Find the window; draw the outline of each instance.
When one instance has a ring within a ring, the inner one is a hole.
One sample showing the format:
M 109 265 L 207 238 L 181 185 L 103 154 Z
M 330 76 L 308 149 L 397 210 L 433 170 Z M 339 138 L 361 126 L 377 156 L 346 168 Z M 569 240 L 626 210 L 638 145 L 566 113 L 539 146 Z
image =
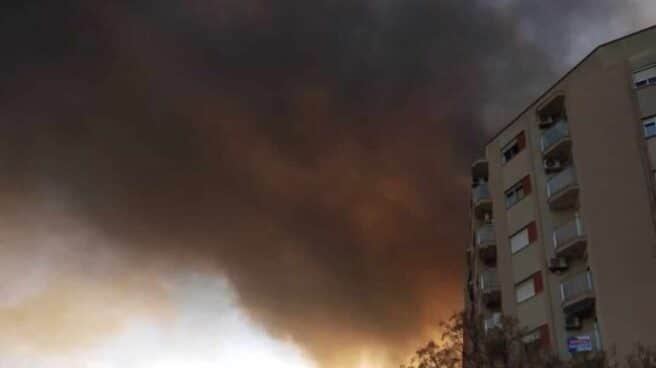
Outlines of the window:
M 530 177 L 528 175 L 510 188 L 505 192 L 506 207 L 509 208 L 531 193 Z
M 508 162 L 522 151 L 526 145 L 526 139 L 523 131 L 508 143 L 501 149 L 502 157 L 502 163 L 504 164 Z
M 536 349 L 540 347 L 550 347 L 550 339 L 549 328 L 547 324 L 545 324 L 530 332 L 522 337 L 522 341 L 528 349 Z
M 654 136 L 656 136 L 656 117 L 650 117 L 652 118 L 644 119 L 643 122 L 643 126 L 644 134 L 645 138 L 650 138 Z
M 510 240 L 511 251 L 513 254 L 524 248 L 530 244 L 528 233 L 528 229 L 523 229 L 518 233 L 512 236 Z
M 512 255 L 518 252 L 537 240 L 537 227 L 534 221 L 514 235 L 510 239 L 510 244 Z
M 517 139 L 515 139 L 512 141 L 506 146 L 502 149 L 502 162 L 505 163 L 509 162 L 513 157 L 517 155 L 520 151 Z
M 528 279 L 517 284 L 515 288 L 516 294 L 516 300 L 518 304 L 529 299 L 541 292 L 543 289 L 543 284 L 542 277 L 540 271 L 532 276 Z
M 522 342 L 525 344 L 532 344 L 540 340 L 541 337 L 540 330 L 535 330 L 527 334 L 522 337 Z
M 525 301 L 536 295 L 536 293 L 533 280 L 531 279 L 525 281 L 521 283 L 516 286 L 516 299 L 518 303 Z
M 653 65 L 649 67 L 636 72 L 634 72 L 633 79 L 635 88 L 638 88 L 650 85 L 656 85 L 656 66 Z

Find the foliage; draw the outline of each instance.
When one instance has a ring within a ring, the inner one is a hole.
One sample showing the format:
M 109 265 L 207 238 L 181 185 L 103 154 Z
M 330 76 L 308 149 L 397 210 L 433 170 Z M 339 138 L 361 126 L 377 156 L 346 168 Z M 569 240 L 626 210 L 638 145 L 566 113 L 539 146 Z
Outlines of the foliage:
M 580 355 L 564 362 L 552 351 L 542 344 L 525 342 L 523 338 L 527 332 L 518 328 L 516 321 L 509 319 L 502 319 L 500 326 L 485 330 L 483 326 L 483 319 L 467 319 L 463 313 L 458 313 L 439 325 L 442 334 L 439 342 L 430 341 L 418 349 L 407 365 L 402 365 L 401 368 L 496 368 L 500 367 L 515 368 L 656 368 L 656 349 L 641 345 L 637 345 L 632 353 L 622 360 L 618 359 L 613 352 Z
M 439 323 L 442 331 L 442 337 L 440 342 L 430 341 L 416 352 L 409 365 L 402 365 L 401 368 L 445 368 L 458 367 L 462 365 L 464 349 L 464 343 L 463 339 L 464 333 L 464 320 L 461 315 L 454 315 L 446 322 Z

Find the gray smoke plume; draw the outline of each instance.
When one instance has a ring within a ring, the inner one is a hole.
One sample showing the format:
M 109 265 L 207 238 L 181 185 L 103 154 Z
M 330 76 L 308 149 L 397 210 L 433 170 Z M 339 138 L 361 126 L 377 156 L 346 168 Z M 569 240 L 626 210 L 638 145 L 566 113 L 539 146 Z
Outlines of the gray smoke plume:
M 275 336 L 293 338 L 324 367 L 351 366 L 362 349 L 380 350 L 394 364 L 411 352 L 414 343 L 429 334 L 435 322 L 461 307 L 463 252 L 468 240 L 468 167 L 489 132 L 502 126 L 574 61 L 603 39 L 591 35 L 616 36 L 643 24 L 647 2 L 589 1 L 520 1 L 339 0 L 299 1 L 226 0 L 98 2 L 68 0 L 53 2 L 26 1 L 4 3 L 0 15 L 1 65 L 0 120 L 0 165 L 5 241 L 10 257 L 4 257 L 6 280 L 45 271 L 66 268 L 87 286 L 59 286 L 81 300 L 96 281 L 126 283 L 119 296 L 146 294 L 148 307 L 126 307 L 149 311 L 166 290 L 148 290 L 151 283 L 169 273 L 200 268 L 226 276 L 236 290 L 241 307 Z M 0 308 L 0 323 L 21 310 L 20 293 L 46 293 L 44 284 L 10 282 L 11 307 Z M 97 333 L 112 330 L 114 323 L 108 320 Z M 28 320 L 46 310 L 25 311 Z M 77 342 L 94 338 L 81 334 Z M 61 294 L 46 294 L 55 301 Z

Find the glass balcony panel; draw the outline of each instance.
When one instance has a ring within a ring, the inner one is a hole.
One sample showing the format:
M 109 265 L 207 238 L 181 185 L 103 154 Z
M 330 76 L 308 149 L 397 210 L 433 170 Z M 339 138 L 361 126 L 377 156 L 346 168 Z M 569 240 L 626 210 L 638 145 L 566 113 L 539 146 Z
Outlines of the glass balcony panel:
M 487 183 L 482 183 L 474 187 L 472 193 L 472 199 L 474 203 L 477 203 L 484 200 L 489 200 L 491 199 L 488 185 Z
M 484 324 L 484 328 L 486 332 L 492 329 L 497 328 L 501 328 L 502 326 L 502 320 L 501 322 L 502 317 L 501 313 L 493 313 L 489 318 L 485 319 Z
M 494 243 L 496 238 L 495 237 L 495 231 L 493 225 L 484 225 L 476 231 L 476 243 L 478 247 L 484 244 Z
M 569 136 L 569 129 L 568 125 L 565 120 L 560 120 L 552 126 L 542 135 L 541 140 L 541 149 L 543 153 L 547 152 L 551 147 L 562 139 Z
M 482 272 L 480 277 L 481 285 L 481 289 L 484 291 L 491 291 L 499 288 L 497 274 L 496 270 L 487 270 Z
M 552 197 L 568 187 L 572 186 L 577 184 L 576 172 L 572 166 L 570 166 L 559 173 L 550 179 L 547 183 L 547 194 L 548 198 L 552 198 Z
M 568 243 L 573 240 L 584 235 L 581 219 L 577 216 L 574 220 L 566 224 L 561 226 L 554 231 L 554 247 L 557 248 Z
M 593 291 L 592 279 L 590 272 L 584 272 L 569 279 L 561 283 L 561 295 L 563 302 L 565 302 L 573 300 L 580 296 L 584 295 Z

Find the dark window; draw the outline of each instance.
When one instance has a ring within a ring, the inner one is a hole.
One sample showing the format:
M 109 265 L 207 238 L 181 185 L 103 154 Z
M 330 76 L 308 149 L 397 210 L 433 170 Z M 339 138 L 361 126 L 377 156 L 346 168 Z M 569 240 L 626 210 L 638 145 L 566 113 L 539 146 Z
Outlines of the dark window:
M 502 157 L 502 163 L 506 163 L 510 161 L 524 149 L 526 145 L 526 139 L 523 131 L 512 140 L 501 149 Z
M 543 348 L 547 348 L 551 345 L 550 340 L 550 335 L 549 328 L 547 324 L 545 324 L 530 332 L 524 335 L 522 339 L 527 352 L 534 352 Z
M 649 85 L 656 85 L 656 66 L 652 66 L 633 73 L 633 78 L 634 84 L 636 88 L 643 87 Z
M 537 223 L 533 222 L 528 225 L 510 237 L 510 245 L 512 254 L 514 254 L 525 248 L 529 245 L 533 243 L 537 240 L 537 229 L 536 224 Z
M 656 118 L 649 118 L 651 119 L 647 119 L 643 120 L 643 126 L 644 134 L 645 138 L 649 138 L 655 136 L 656 136 Z
M 509 147 L 505 149 L 502 153 L 503 155 L 503 161 L 504 163 L 508 162 L 515 156 L 519 153 L 519 149 L 517 143 L 514 143 Z
M 527 176 L 514 185 L 505 192 L 506 207 L 509 208 L 518 202 L 531 193 L 530 177 Z
M 518 304 L 519 303 L 523 302 L 541 293 L 544 289 L 544 285 L 541 272 L 538 272 L 533 275 L 527 279 L 515 285 L 516 300 Z

